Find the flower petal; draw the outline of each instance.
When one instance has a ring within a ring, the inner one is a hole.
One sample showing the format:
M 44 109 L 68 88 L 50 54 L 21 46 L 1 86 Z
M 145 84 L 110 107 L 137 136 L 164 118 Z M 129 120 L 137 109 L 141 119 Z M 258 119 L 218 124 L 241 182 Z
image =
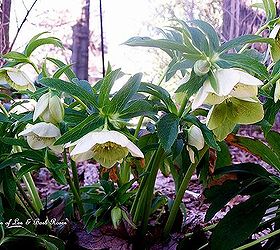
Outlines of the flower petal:
M 242 84 L 238 83 L 230 93 L 231 96 L 241 99 L 245 98 L 249 98 L 252 97 L 257 96 L 258 92 L 258 87 L 256 86 Z
M 263 82 L 255 77 L 245 72 L 238 70 L 236 71 L 239 71 L 240 78 L 239 83 L 241 83 L 247 85 L 252 85 L 259 86 L 263 85 Z
M 27 142 L 29 146 L 33 149 L 38 150 L 45 148 L 51 145 L 55 142 L 55 138 L 52 138 L 40 137 L 35 134 L 32 134 L 27 136 Z
M 215 72 L 216 76 L 218 85 L 219 93 L 216 93 L 221 96 L 223 96 L 221 95 L 227 96 L 238 82 L 239 82 L 240 78 L 240 72 L 239 70 L 231 69 L 220 69 Z
M 48 107 L 48 103 L 49 93 L 46 93 L 42 95 L 39 99 L 35 108 L 33 116 L 33 121 L 35 121 L 47 108 Z
M 61 134 L 59 129 L 54 125 L 50 123 L 41 122 L 32 126 L 32 132 L 41 137 L 60 137 Z
M 130 141 L 129 141 L 126 147 L 133 157 L 144 158 L 144 156 L 142 152 L 135 144 Z

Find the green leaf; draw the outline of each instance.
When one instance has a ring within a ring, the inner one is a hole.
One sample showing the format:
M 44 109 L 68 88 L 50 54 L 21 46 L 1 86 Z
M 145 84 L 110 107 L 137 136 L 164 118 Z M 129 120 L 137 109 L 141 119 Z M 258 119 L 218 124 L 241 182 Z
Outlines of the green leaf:
M 203 33 L 205 33 L 208 39 L 209 43 L 210 49 L 216 51 L 220 44 L 218 35 L 217 34 L 214 28 L 208 23 L 204 21 L 200 20 L 194 20 L 190 22 L 194 23 Z
M 29 62 L 29 58 L 25 55 L 21 53 L 13 51 L 12 51 L 10 52 L 9 52 L 3 55 L 2 57 L 6 59 L 10 59 L 14 60 L 18 62 Z
M 147 93 L 161 100 L 166 106 L 169 111 L 173 113 L 177 113 L 177 109 L 175 105 L 170 96 L 169 92 L 167 91 L 163 88 L 157 85 L 155 85 L 151 83 L 141 83 L 138 92 L 142 92 Z
M 69 130 L 64 134 L 56 141 L 54 145 L 59 145 L 64 144 L 71 141 L 72 142 L 77 140 L 86 134 L 104 125 L 104 118 L 102 118 L 97 114 L 93 114 L 91 115 L 90 115 L 84 120 L 83 121 L 73 128 Z
M 280 161 L 279 156 L 274 153 L 273 150 L 259 140 L 258 139 L 254 139 L 247 137 L 238 136 L 234 136 L 234 138 L 233 139 L 226 141 L 231 145 L 235 146 L 252 153 L 253 154 L 270 165 L 275 167 L 276 169 L 280 170 Z
M 277 15 L 276 4 L 273 0 L 262 0 L 264 9 L 266 13 L 267 20 L 269 21 L 275 18 L 276 18 Z
M 134 100 L 128 103 L 128 106 L 120 113 L 119 117 L 123 119 L 128 119 L 139 116 L 145 116 L 154 115 L 157 113 L 151 103 L 146 100 L 141 99 L 139 100 Z
M 207 75 L 201 76 L 197 76 L 193 70 L 192 71 L 190 77 L 185 83 L 178 87 L 179 88 L 175 91 L 176 93 L 180 92 L 184 92 L 190 97 L 194 94 L 200 89 L 207 78 Z
M 133 95 L 137 92 L 140 86 L 142 75 L 143 74 L 139 73 L 129 78 L 129 79 L 125 85 L 115 94 L 111 100 L 109 108 L 109 113 L 111 114 L 116 113 L 120 113 L 124 108 Z
M 96 99 L 96 96 L 94 94 L 90 93 L 80 86 L 71 82 L 67 82 L 60 79 L 47 78 L 43 78 L 39 80 L 40 83 L 51 88 L 53 88 L 59 91 L 61 91 L 71 95 L 75 96 L 79 98 L 86 104 L 91 105 L 96 108 L 98 108 L 98 105 L 95 99 Z
M 65 67 L 68 65 L 63 62 L 57 59 L 49 57 L 47 57 L 46 60 L 50 61 L 58 67 L 61 68 L 65 68 L 65 71 L 64 72 L 66 76 L 67 76 L 70 81 L 74 78 L 76 78 L 76 76 L 72 69 L 67 67 L 67 70 Z
M 98 98 L 98 104 L 100 108 L 105 107 L 103 106 L 109 105 L 110 101 L 109 96 L 110 96 L 110 92 L 116 79 L 118 79 L 119 76 L 121 71 L 119 70 L 121 69 L 117 69 L 108 73 L 102 80 L 101 87 L 100 85 L 100 90 Z
M 12 208 L 15 208 L 15 203 L 16 185 L 15 180 L 14 180 L 11 168 L 5 168 L 4 170 L 3 187 L 4 193 L 9 203 Z
M 274 39 L 270 38 L 266 38 L 256 35 L 245 35 L 238 37 L 226 42 L 219 47 L 218 52 L 221 53 L 222 53 L 231 49 L 241 46 L 245 44 L 258 42 L 265 43 L 273 44 L 274 43 Z
M 0 141 L 5 144 L 10 145 L 21 146 L 19 147 L 29 148 L 28 144 L 27 144 L 26 140 L 13 138 L 11 137 L 2 137 L 1 139 L 0 137 Z
M 28 43 L 24 51 L 24 53 L 28 58 L 32 53 L 32 52 L 40 46 L 48 44 L 52 44 L 56 46 L 57 47 L 63 48 L 62 42 L 57 38 L 55 37 L 46 37 L 48 38 L 43 38 L 34 40 Z
M 230 53 L 228 54 L 223 54 L 219 56 L 219 58 L 216 63 L 219 65 L 221 63 L 226 63 L 227 68 L 230 68 L 235 67 L 243 69 L 247 71 L 250 71 L 259 76 L 259 78 L 264 79 L 268 79 L 269 77 L 268 71 L 264 65 L 258 61 L 248 56 L 243 54 Z
M 181 43 L 176 42 L 171 40 L 163 39 L 152 39 L 148 37 L 133 37 L 123 43 L 126 45 L 131 46 L 154 47 L 155 48 L 168 49 L 179 51 L 185 53 L 190 53 L 194 51 L 190 51 L 186 46 Z
M 221 250 L 232 250 L 247 239 L 255 230 L 258 226 L 262 219 L 264 215 L 266 210 L 271 202 L 271 199 L 266 197 L 271 193 L 271 189 L 269 188 L 264 190 L 264 191 L 253 196 L 248 200 L 236 206 L 229 211 L 226 215 L 218 224 L 215 228 L 211 236 L 210 245 L 210 249 Z
M 278 157 L 280 160 L 280 134 L 278 132 L 274 131 L 269 131 L 265 136 L 266 139 L 269 144 L 269 145 L 272 149 L 274 152 Z
M 223 103 L 213 106 L 209 112 L 211 112 L 207 127 L 213 131 L 219 141 L 221 141 L 230 133 L 231 133 L 236 124 L 253 124 L 263 119 L 264 113 L 262 105 L 258 102 L 251 102 L 242 100 L 235 98 L 228 98 Z
M 159 136 L 160 143 L 165 151 L 169 151 L 171 148 L 177 137 L 178 133 L 179 119 L 175 114 L 170 113 L 165 115 L 158 121 L 157 126 L 158 138 Z
M 181 61 L 177 61 L 177 60 L 175 57 L 170 64 L 166 72 L 166 81 L 169 81 L 176 73 L 179 69 L 182 73 L 182 75 L 186 75 L 185 74 L 186 69 L 192 68 L 194 65 L 194 61 L 185 59 Z
M 198 118 L 190 114 L 189 114 L 185 116 L 184 119 L 185 120 L 192 123 L 193 124 L 200 128 L 202 132 L 204 139 L 207 145 L 217 150 L 220 150 L 220 148 L 216 141 L 215 137 L 212 131 L 208 129 L 206 125 L 200 122 Z
M 70 65 L 65 65 L 61 67 L 53 74 L 53 78 L 58 78 L 64 73 L 69 70 L 72 66 L 72 64 L 68 64 Z

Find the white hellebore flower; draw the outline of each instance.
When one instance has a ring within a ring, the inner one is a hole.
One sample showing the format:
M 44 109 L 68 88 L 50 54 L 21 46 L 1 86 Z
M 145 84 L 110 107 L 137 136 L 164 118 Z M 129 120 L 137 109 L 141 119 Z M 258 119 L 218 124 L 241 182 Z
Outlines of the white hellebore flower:
M 13 88 L 19 91 L 28 90 L 32 91 L 30 92 L 35 92 L 36 89 L 33 83 L 29 78 L 24 72 L 17 68 L 13 68 L 5 67 L 0 69 L 0 84 L 3 85 L 7 84 L 11 86 Z
M 43 121 L 53 123 L 58 123 L 62 121 L 64 116 L 64 108 L 62 103 L 59 97 L 48 92 L 48 93 L 43 94 L 39 99 L 35 108 L 34 114 L 33 117 L 33 121 L 35 121 L 39 116 Z
M 280 82 L 279 79 L 276 83 L 274 94 L 274 102 L 276 103 L 280 98 Z
M 258 91 L 258 86 L 263 85 L 261 81 L 253 76 L 247 73 L 237 69 L 219 69 L 215 72 L 218 88 L 217 93 L 212 87 L 209 80 L 206 80 L 203 85 L 197 93 L 194 98 L 192 105 L 192 109 L 194 110 L 203 104 L 208 104 L 213 105 L 221 103 L 227 98 L 234 97 L 241 100 L 253 102 L 257 102 L 256 98 Z
M 26 136 L 28 145 L 33 149 L 35 150 L 39 150 L 48 147 L 54 151 L 54 152 L 58 153 L 62 152 L 62 147 L 58 146 L 53 146 L 53 144 L 61 135 L 60 130 L 54 125 L 50 123 L 41 122 L 34 125 L 27 126 L 27 128 L 20 133 L 19 132 L 19 136 Z
M 188 139 L 186 149 L 188 150 L 190 159 L 192 163 L 195 163 L 195 155 L 193 149 L 190 147 L 188 146 L 192 146 L 199 150 L 203 149 L 205 143 L 203 135 L 201 129 L 195 125 L 193 125 L 189 128 L 188 133 Z
M 102 166 L 107 168 L 111 168 L 115 163 L 120 162 L 130 153 L 135 157 L 144 158 L 144 156 L 140 149 L 133 143 L 124 135 L 119 132 L 115 131 L 103 131 L 96 132 L 91 132 L 87 134 L 78 140 L 68 145 L 68 147 L 74 146 L 70 153 L 72 159 L 77 162 L 84 161 L 92 158 L 99 162 Z

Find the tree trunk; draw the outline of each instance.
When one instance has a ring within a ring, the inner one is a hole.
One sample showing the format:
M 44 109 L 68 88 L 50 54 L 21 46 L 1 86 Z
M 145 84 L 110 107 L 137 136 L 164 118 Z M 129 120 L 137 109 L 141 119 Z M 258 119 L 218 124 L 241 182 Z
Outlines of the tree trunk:
M 9 50 L 9 30 L 10 18 L 11 0 L 2 0 L 1 4 L 0 21 L 0 54 L 4 54 L 8 52 Z M 0 61 L 0 66 L 2 66 L 4 62 L 1 58 Z
M 73 31 L 73 38 L 71 62 L 75 65 L 73 65 L 73 69 L 79 79 L 86 80 L 88 80 L 88 65 L 89 43 L 89 30 L 90 4 L 90 0 L 83 0 L 82 11 L 81 19 L 72 27 Z
M 246 4 L 249 0 L 234 0 L 236 1 L 228 0 L 223 0 L 223 18 L 222 37 L 224 41 L 227 41 L 244 34 L 254 34 L 256 31 L 265 20 L 265 16 L 255 11 Z

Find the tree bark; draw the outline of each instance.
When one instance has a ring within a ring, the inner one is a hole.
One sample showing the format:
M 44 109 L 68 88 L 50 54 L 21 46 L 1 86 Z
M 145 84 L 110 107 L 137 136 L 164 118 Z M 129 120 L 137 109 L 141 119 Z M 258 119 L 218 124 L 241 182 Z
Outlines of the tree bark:
M 89 26 L 90 10 L 90 0 L 83 0 L 82 14 L 80 20 L 72 27 L 73 31 L 73 37 L 71 62 L 73 63 L 73 69 L 79 79 L 86 80 L 88 80 L 88 71 L 89 37 Z
M 1 4 L 0 23 L 0 54 L 4 54 L 9 51 L 9 30 L 10 18 L 11 0 L 2 0 Z M 1 58 L 0 61 L 0 66 L 2 66 L 4 62 Z

